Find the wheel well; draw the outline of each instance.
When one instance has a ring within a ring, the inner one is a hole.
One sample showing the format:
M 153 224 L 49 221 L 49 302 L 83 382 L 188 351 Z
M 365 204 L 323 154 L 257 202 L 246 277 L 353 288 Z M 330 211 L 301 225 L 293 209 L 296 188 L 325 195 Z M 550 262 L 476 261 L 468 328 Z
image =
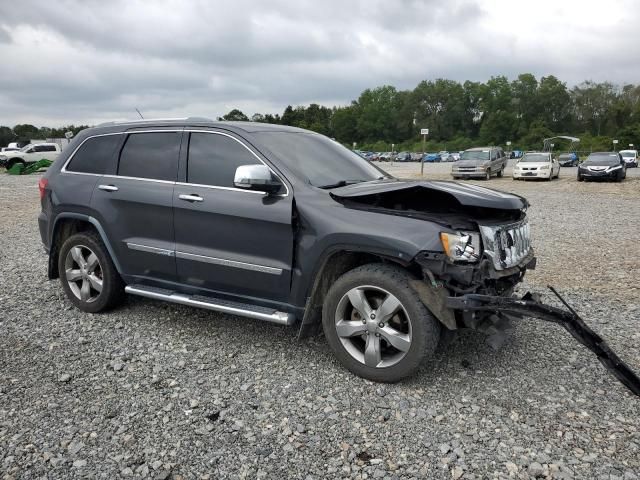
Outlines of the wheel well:
M 87 231 L 93 231 L 98 233 L 94 225 L 85 220 L 72 218 L 64 218 L 56 222 L 52 237 L 50 249 L 48 275 L 51 280 L 59 277 L 58 264 L 58 257 L 60 249 L 65 240 L 76 233 Z
M 316 335 L 319 331 L 322 320 L 322 308 L 325 297 L 330 288 L 337 279 L 345 273 L 362 265 L 373 263 L 392 263 L 411 269 L 406 263 L 401 263 L 394 259 L 375 254 L 365 252 L 347 251 L 339 251 L 328 256 L 324 261 L 315 278 L 311 293 L 308 297 L 306 304 L 305 311 L 299 333 L 300 338 Z

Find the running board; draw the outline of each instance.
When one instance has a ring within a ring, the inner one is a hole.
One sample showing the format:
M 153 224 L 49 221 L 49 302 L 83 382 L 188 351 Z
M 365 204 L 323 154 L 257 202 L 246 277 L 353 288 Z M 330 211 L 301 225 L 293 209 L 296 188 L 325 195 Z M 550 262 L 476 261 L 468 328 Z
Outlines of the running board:
M 281 312 L 271 308 L 240 303 L 227 300 L 196 295 L 188 295 L 175 292 L 171 290 L 140 285 L 130 285 L 125 287 L 125 292 L 131 294 L 153 299 L 166 301 L 179 304 L 200 308 L 276 323 L 282 325 L 292 325 L 295 320 L 293 315 L 285 312 Z

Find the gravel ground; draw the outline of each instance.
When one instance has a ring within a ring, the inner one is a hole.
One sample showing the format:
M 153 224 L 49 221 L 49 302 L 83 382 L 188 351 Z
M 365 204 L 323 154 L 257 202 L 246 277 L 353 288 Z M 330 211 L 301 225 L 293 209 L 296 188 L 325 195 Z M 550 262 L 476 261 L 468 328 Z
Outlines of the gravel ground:
M 84 314 L 70 307 L 57 283 L 46 280 L 46 261 L 37 230 L 37 177 L 12 177 L 0 174 L 0 345 L 0 478 L 212 478 L 572 478 L 637 479 L 640 475 L 640 402 L 600 366 L 594 356 L 558 327 L 531 320 L 521 323 L 502 349 L 494 353 L 477 333 L 467 332 L 442 349 L 415 377 L 398 385 L 378 385 L 350 375 L 333 358 L 323 337 L 298 342 L 295 330 L 226 315 L 132 297 L 119 310 L 103 315 Z M 524 194 L 532 203 L 530 214 L 540 264 L 525 287 L 541 290 L 549 283 L 558 287 L 585 318 L 636 371 L 640 371 L 640 304 L 637 285 L 640 179 L 635 175 L 622 184 L 578 184 L 569 168 L 559 181 L 523 183 L 504 179 L 478 183 Z M 427 165 L 427 177 L 446 179 L 449 165 Z M 417 165 L 383 166 L 408 177 L 417 173 Z

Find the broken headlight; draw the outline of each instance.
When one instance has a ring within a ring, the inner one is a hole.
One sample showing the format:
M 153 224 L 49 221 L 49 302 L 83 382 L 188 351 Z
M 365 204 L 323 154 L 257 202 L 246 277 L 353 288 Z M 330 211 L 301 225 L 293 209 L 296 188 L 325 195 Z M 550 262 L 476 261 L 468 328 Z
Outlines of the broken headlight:
M 453 261 L 472 262 L 477 262 L 481 255 L 479 234 L 466 232 L 450 233 L 441 232 L 440 237 L 445 254 Z

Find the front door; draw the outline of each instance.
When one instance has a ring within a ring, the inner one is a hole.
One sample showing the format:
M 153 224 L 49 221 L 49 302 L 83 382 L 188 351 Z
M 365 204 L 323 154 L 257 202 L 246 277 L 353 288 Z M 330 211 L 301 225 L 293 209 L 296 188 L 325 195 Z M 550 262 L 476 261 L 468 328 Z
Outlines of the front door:
M 182 131 L 145 132 L 129 133 L 120 151 L 115 175 L 104 175 L 97 181 L 92 198 L 92 208 L 99 216 L 98 220 L 105 230 L 121 266 L 123 274 L 136 277 L 136 281 L 175 281 L 175 246 L 173 222 L 173 199 L 182 135 Z
M 187 165 L 180 172 L 182 182 L 176 184 L 173 200 L 174 204 L 177 276 L 180 282 L 196 287 L 235 296 L 259 298 L 287 302 L 289 296 L 293 247 L 292 216 L 292 193 L 283 182 L 282 193 L 272 195 L 235 188 L 233 182 L 236 168 L 241 165 L 262 164 L 261 158 L 239 139 L 222 132 L 201 131 L 189 133 L 187 153 L 182 159 Z

